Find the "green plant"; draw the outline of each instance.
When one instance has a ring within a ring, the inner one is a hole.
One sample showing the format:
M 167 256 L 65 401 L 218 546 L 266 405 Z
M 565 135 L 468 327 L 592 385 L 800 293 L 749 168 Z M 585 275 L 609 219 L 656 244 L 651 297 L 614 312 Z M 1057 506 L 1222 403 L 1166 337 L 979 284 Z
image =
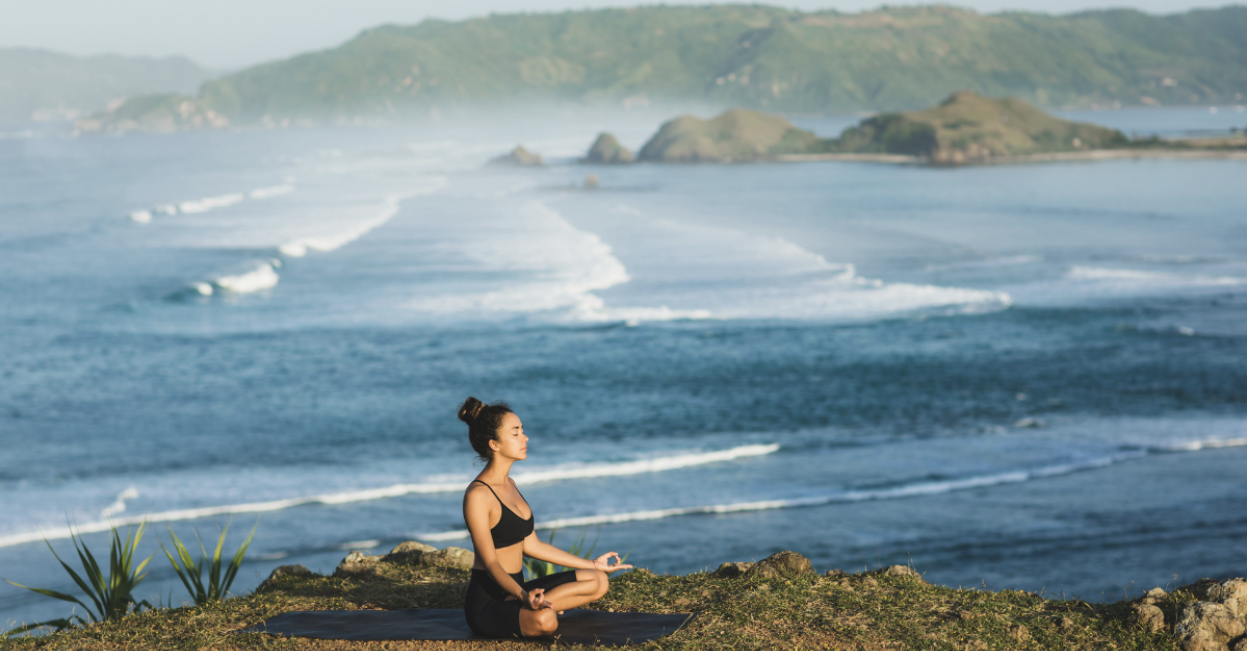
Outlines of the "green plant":
M 198 562 L 193 559 L 188 549 L 169 526 L 168 532 L 172 540 L 171 544 L 177 553 L 176 557 L 160 543 L 162 549 L 173 566 L 178 576 L 196 603 L 201 606 L 211 602 L 221 600 L 228 591 L 242 563 L 245 553 L 251 542 L 258 525 L 258 518 L 256 524 L 222 572 L 222 551 L 229 528 L 228 523 L 221 532 L 215 549 L 210 559 L 196 530 L 194 533 L 201 549 L 201 556 Z M 207 583 L 203 582 L 205 569 L 207 573 Z
M 6 637 L 45 627 L 63 630 L 81 624 L 118 620 L 128 614 L 132 608 L 153 608 L 146 600 L 136 602 L 133 592 L 146 575 L 143 570 L 154 554 L 135 566 L 134 553 L 142 537 L 146 522 L 141 522 L 133 533 L 127 528 L 127 538 L 122 542 L 116 525 L 111 527 L 111 540 L 107 575 L 103 570 L 87 546 L 71 528 L 70 536 L 83 568 L 83 576 L 61 559 L 46 538 L 45 543 L 62 566 L 93 604 L 95 609 L 74 596 L 48 589 L 34 588 L 6 580 L 10 584 L 56 599 L 77 604 L 85 610 L 87 618 L 77 615 L 16 628 L 6 633 Z
M 533 558 L 524 558 L 524 569 L 531 579 L 539 578 L 553 574 L 560 570 L 555 564 Z M 598 539 L 597 537 L 587 551 L 583 551 L 588 528 L 582 530 L 578 539 L 567 551 L 573 555 L 587 559 L 592 558 Z M 547 542 L 553 546 L 557 528 L 551 530 Z

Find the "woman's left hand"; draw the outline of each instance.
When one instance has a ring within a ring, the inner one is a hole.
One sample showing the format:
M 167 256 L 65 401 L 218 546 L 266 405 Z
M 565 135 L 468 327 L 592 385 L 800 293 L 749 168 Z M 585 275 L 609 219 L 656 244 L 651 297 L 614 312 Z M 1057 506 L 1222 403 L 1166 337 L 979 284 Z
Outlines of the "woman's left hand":
M 620 570 L 631 569 L 634 567 L 628 564 L 623 564 L 618 554 L 612 551 L 605 554 L 593 560 L 594 569 L 609 573 Z M 612 557 L 618 561 L 613 565 L 609 564 Z

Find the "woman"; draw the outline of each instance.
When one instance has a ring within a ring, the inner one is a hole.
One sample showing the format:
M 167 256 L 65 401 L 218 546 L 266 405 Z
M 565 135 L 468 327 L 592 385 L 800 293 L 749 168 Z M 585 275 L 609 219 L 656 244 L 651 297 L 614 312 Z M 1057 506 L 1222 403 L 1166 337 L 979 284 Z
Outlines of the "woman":
M 527 441 L 520 418 L 504 403 L 489 405 L 469 396 L 457 416 L 469 426 L 469 443 L 487 465 L 466 490 L 463 506 L 464 517 L 475 548 L 475 560 L 465 602 L 465 615 L 472 630 L 480 635 L 492 637 L 535 636 L 550 635 L 558 629 L 557 613 L 587 604 L 604 596 L 608 589 L 608 573 L 633 567 L 620 563 L 618 553 L 609 552 L 593 560 L 580 558 L 539 540 L 534 532 L 534 515 L 508 474 L 512 464 L 527 457 Z M 576 569 L 524 582 L 522 572 L 525 556 Z M 618 560 L 614 565 L 609 564 L 612 557 Z

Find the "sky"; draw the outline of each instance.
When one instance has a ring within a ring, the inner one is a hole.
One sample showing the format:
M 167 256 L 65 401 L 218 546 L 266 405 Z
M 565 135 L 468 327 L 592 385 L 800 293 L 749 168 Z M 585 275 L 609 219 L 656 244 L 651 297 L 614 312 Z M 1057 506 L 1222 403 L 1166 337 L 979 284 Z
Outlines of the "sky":
M 367 28 L 387 23 L 413 24 L 430 17 L 455 20 L 494 13 L 543 12 L 642 4 L 616 0 L 383 0 L 43 0 L 0 0 L 0 47 L 33 47 L 81 55 L 108 53 L 149 56 L 183 55 L 207 67 L 222 71 L 338 45 Z M 1025 10 L 1059 14 L 1108 7 L 1129 7 L 1152 13 L 1177 13 L 1200 7 L 1224 6 L 1228 1 L 1178 0 L 941 0 L 987 13 L 1005 10 Z M 810 11 L 830 9 L 853 13 L 881 5 L 932 4 L 905 0 L 757 0 L 771 4 Z M 710 4 L 702 0 L 671 0 L 666 4 Z

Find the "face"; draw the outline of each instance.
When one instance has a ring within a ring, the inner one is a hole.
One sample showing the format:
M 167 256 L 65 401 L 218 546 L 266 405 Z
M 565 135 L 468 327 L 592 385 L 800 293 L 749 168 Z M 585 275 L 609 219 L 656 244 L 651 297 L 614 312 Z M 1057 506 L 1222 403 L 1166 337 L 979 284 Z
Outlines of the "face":
M 527 444 L 528 438 L 524 433 L 522 423 L 517 415 L 513 413 L 509 413 L 503 416 L 500 427 L 497 432 L 496 439 L 490 442 L 490 447 L 494 450 L 495 456 L 516 460 L 527 459 Z

